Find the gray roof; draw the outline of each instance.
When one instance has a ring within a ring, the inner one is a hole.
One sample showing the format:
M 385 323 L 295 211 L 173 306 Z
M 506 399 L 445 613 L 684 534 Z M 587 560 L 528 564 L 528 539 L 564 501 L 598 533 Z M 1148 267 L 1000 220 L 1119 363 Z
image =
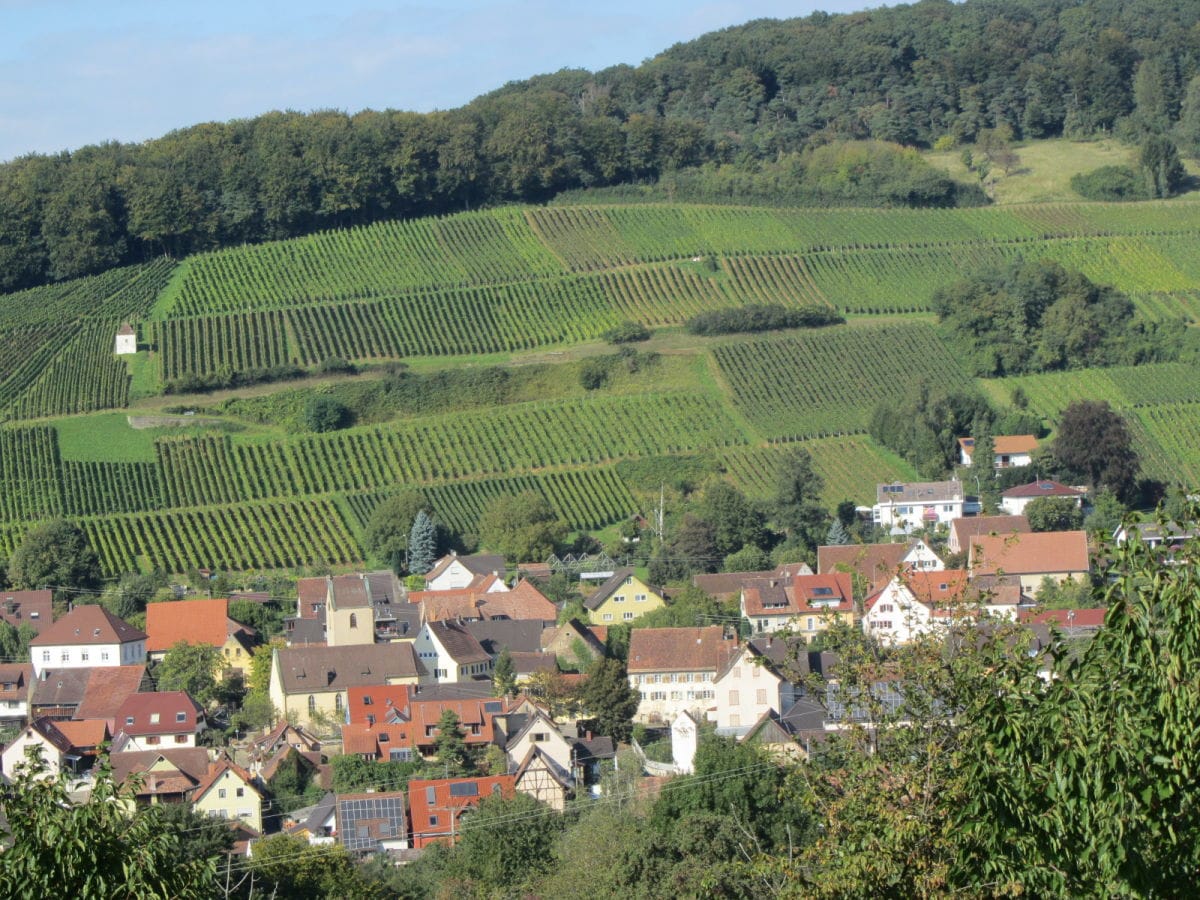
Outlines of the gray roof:
M 882 504 L 912 503 L 916 504 L 960 501 L 964 499 L 963 484 L 957 481 L 940 481 L 932 482 L 893 484 L 877 484 L 877 503 Z
M 366 608 L 372 604 L 365 577 L 361 575 L 332 576 L 329 581 L 329 594 L 332 608 L 343 609 Z
M 465 623 L 464 627 L 481 645 L 490 656 L 495 657 L 504 649 L 519 652 L 540 652 L 544 628 L 540 620 L 489 620 Z
M 414 678 L 428 673 L 416 655 L 411 643 L 397 643 L 332 647 L 292 647 L 278 650 L 278 663 L 285 693 L 311 693 L 344 690 L 354 686 L 371 686 L 383 684 L 394 678 Z
M 629 577 L 636 573 L 632 567 L 620 568 L 596 589 L 584 602 L 585 607 L 591 610 L 595 610 Z
M 394 573 L 389 570 L 369 572 L 364 575 L 372 604 L 392 603 L 403 599 L 403 587 Z
M 410 695 L 413 700 L 431 701 L 491 698 L 494 693 L 491 681 L 417 685 L 412 688 Z
M 407 830 L 404 792 L 396 791 L 338 795 L 336 803 L 337 841 L 350 851 L 374 851 L 382 841 L 406 840 Z
M 57 670 L 44 670 L 34 683 L 31 702 L 34 707 L 65 706 L 77 706 L 83 701 L 92 668 L 81 668 Z
M 294 617 L 285 620 L 285 638 L 290 646 L 323 645 L 326 640 L 324 615 L 319 619 L 310 619 Z
M 456 561 L 463 565 L 468 571 L 475 575 L 486 575 L 495 572 L 503 574 L 506 570 L 506 561 L 504 556 L 481 554 L 460 556 L 452 554 L 437 561 L 433 569 L 424 576 L 427 580 L 435 578 L 443 572 L 452 562 Z
M 447 621 L 429 622 L 426 626 L 449 655 L 460 665 L 475 662 L 487 662 L 492 659 L 479 642 L 463 625 L 446 620 Z

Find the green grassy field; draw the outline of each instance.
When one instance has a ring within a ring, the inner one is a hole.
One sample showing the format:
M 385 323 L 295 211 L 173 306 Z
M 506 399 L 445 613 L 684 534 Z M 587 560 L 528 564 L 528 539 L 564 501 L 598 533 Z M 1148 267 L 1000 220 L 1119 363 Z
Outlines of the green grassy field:
M 870 503 L 876 482 L 914 478 L 912 468 L 863 434 L 876 404 L 900 401 L 921 378 L 938 385 L 976 384 L 1002 405 L 1020 388 L 1033 411 L 1051 422 L 1071 399 L 1106 399 L 1128 416 L 1150 475 L 1194 488 L 1200 481 L 1200 374 L 1189 364 L 1168 364 L 979 381 L 969 379 L 926 312 L 932 292 L 972 268 L 1024 256 L 1048 256 L 1131 293 L 1143 314 L 1156 319 L 1200 317 L 1200 202 L 1192 200 L 1115 205 L 1073 202 L 1065 186 L 1071 174 L 1118 159 L 1122 147 L 1059 141 L 1020 148 L 1024 169 L 997 183 L 997 206 L 962 210 L 803 210 L 648 204 L 506 209 L 366 228 L 150 264 L 0 299 L 0 557 L 32 523 L 58 514 L 78 518 L 96 543 L 108 575 L 130 567 L 270 569 L 355 564 L 362 528 L 378 500 L 410 485 L 424 491 L 446 522 L 469 533 L 489 498 L 521 489 L 541 492 L 573 530 L 599 530 L 630 515 L 668 468 L 692 479 L 727 478 L 754 497 L 769 497 L 778 461 L 790 448 L 808 449 L 826 482 L 824 501 Z M 830 305 L 850 315 L 848 325 L 768 335 L 695 337 L 680 327 L 697 312 L 749 304 Z M 199 395 L 163 396 L 164 381 L 285 365 L 315 366 L 333 356 L 367 366 L 359 375 L 313 375 L 297 383 L 263 384 Z M 614 362 L 601 389 L 585 389 L 580 372 L 616 350 L 599 339 L 604 330 L 628 318 L 655 328 L 638 366 Z M 361 414 L 355 427 L 328 435 L 306 434 L 302 411 L 316 394 L 332 395 Z M 457 397 L 436 393 L 441 372 L 500 366 L 504 390 Z M 131 429 L 127 414 L 157 416 L 179 407 L 213 419 L 208 427 Z M 399 361 L 428 383 L 419 400 L 389 398 L 384 364 Z M 112 333 L 129 318 L 150 350 L 119 360 L 111 354 Z M 931 157 L 952 169 L 958 153 Z

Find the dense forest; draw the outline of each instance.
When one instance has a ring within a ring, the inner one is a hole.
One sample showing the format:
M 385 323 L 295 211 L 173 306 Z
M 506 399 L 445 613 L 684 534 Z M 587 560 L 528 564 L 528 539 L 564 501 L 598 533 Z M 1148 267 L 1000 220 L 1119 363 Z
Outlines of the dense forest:
M 1187 153 L 1197 152 L 1200 136 L 1200 5 L 1184 0 L 983 0 L 926 0 L 915 5 L 839 16 L 817 13 L 803 19 L 755 21 L 676 46 L 637 67 L 618 66 L 595 73 L 571 69 L 507 85 L 456 110 L 426 114 L 399 112 L 273 112 L 253 119 L 196 125 L 141 144 L 108 143 L 57 155 L 30 155 L 0 165 L 0 290 L 90 274 L 164 253 L 175 255 L 393 218 L 437 214 L 512 201 L 543 201 L 566 189 L 646 181 L 695 165 L 771 160 L 840 140 L 872 139 L 910 146 L 930 145 L 943 135 L 967 143 L 998 129 L 1017 138 L 1115 133 L 1132 138 L 1169 131 Z

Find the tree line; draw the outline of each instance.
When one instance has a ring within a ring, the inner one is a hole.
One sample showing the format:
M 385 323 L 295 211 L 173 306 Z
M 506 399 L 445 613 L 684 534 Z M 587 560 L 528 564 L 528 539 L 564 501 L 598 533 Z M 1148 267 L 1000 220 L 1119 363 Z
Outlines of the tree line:
M 107 143 L 53 155 L 27 155 L 0 166 L 0 289 L 7 290 L 89 274 L 166 253 L 172 256 L 393 218 L 438 214 L 503 202 L 542 202 L 567 189 L 643 182 L 703 164 L 760 163 L 839 141 L 867 139 L 910 146 L 929 146 L 941 137 L 966 144 L 997 128 L 1021 137 L 1170 134 L 1188 154 L 1200 152 L 1200 8 L 1184 0 L 1120 2 L 1116 0 L 972 0 L 959 4 L 930 0 L 917 5 L 838 16 L 817 13 L 802 19 L 756 21 L 680 44 L 637 67 L 622 65 L 595 72 L 566 70 L 510 84 L 455 110 L 421 114 L 396 111 L 270 113 L 250 119 L 201 124 L 140 144 Z M 821 187 L 836 198 L 845 185 Z

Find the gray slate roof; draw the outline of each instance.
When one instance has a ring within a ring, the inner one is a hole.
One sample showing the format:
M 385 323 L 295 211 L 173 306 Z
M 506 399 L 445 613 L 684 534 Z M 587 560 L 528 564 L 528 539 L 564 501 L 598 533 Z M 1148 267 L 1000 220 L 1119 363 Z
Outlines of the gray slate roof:
M 309 693 L 342 690 L 355 686 L 372 686 L 386 683 L 393 678 L 413 678 L 427 674 L 425 667 L 417 657 L 411 643 L 397 643 L 333 647 L 291 647 L 277 651 L 282 682 L 286 693 Z

